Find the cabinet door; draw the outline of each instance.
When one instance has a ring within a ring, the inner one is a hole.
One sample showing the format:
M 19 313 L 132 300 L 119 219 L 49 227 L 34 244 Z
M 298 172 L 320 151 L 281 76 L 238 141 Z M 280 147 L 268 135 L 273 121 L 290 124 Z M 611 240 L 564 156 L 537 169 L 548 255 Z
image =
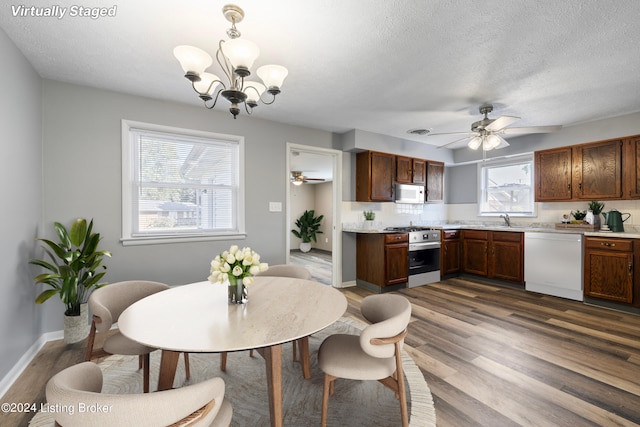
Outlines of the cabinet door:
M 409 268 L 408 263 L 408 244 L 403 243 L 401 244 L 389 244 L 385 245 L 385 268 L 386 272 L 385 277 L 385 281 L 387 285 L 402 283 L 408 282 L 408 272 Z
M 427 163 L 425 160 L 417 159 L 412 159 L 412 182 L 415 184 L 419 184 L 426 185 L 426 178 L 427 174 L 426 167 Z
M 523 238 L 523 233 L 511 232 L 493 232 L 489 258 L 489 277 L 524 284 L 524 265 Z
M 573 170 L 573 177 L 572 184 L 574 189 L 573 194 L 574 199 L 596 200 L 601 199 L 622 199 L 622 141 L 617 140 L 586 144 L 574 147 L 572 164 Z
M 625 193 L 629 198 L 634 199 L 640 198 L 640 137 L 636 137 L 625 140 L 624 154 L 623 175 L 625 180 L 624 185 L 626 186 Z
M 444 199 L 444 162 L 436 162 L 428 161 L 427 164 L 426 202 L 442 202 Z
M 389 201 L 393 201 L 393 183 L 395 176 L 395 156 L 391 154 L 370 151 L 358 153 L 356 159 L 356 201 L 375 201 L 380 202 Z
M 412 159 L 409 157 L 400 156 L 396 156 L 396 174 L 395 178 L 396 182 L 401 183 L 412 183 Z
M 488 240 L 479 240 L 463 238 L 463 256 L 462 267 L 464 272 L 484 276 L 488 276 L 488 267 L 487 258 Z
M 562 148 L 539 151 L 535 152 L 534 162 L 535 176 L 535 201 L 555 201 L 570 200 L 572 197 L 571 185 L 572 181 L 572 151 L 571 147 L 564 147 Z
M 441 251 L 442 255 L 441 275 L 444 276 L 445 275 L 459 273 L 460 269 L 460 259 L 461 243 L 459 239 L 454 239 L 450 240 L 444 240 Z
M 629 253 L 609 251 L 587 250 L 585 257 L 585 275 L 584 279 L 585 291 L 585 296 L 625 303 L 632 303 L 633 299 L 633 255 Z

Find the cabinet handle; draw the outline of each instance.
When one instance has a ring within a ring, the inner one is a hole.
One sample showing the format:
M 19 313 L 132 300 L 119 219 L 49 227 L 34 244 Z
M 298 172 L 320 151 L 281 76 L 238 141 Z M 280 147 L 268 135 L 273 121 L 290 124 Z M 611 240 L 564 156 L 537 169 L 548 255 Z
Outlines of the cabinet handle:
M 578 185 L 578 189 L 581 190 L 582 190 L 582 185 L 581 181 Z
M 614 243 L 607 242 L 603 242 L 602 241 L 601 246 L 614 247 L 617 245 Z
M 567 190 L 570 191 L 571 189 L 571 185 L 569 182 L 567 185 Z
M 629 261 L 628 266 L 629 275 L 631 275 L 631 273 L 633 269 L 633 266 L 631 261 L 630 263 Z

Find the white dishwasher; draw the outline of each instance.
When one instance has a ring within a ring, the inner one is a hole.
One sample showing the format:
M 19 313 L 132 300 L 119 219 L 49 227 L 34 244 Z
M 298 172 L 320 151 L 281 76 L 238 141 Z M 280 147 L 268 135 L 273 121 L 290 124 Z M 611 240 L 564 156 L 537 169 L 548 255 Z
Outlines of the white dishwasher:
M 529 291 L 561 297 L 576 300 L 583 301 L 583 234 L 541 232 L 525 232 L 524 265 L 525 289 Z

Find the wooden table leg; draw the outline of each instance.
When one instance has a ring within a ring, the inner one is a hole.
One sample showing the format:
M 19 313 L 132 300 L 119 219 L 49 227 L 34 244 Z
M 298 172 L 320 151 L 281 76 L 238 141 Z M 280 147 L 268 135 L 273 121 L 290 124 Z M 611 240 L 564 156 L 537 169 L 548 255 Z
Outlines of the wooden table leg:
M 271 427 L 282 427 L 283 423 L 282 392 L 282 345 L 278 344 L 264 349 L 263 357 L 265 357 L 266 373 L 268 384 L 268 392 L 270 411 Z
M 167 350 L 162 350 L 161 359 L 159 378 L 158 385 L 158 391 L 167 390 L 172 389 L 175 377 L 180 352 L 173 351 Z
M 311 377 L 310 357 L 309 352 L 309 337 L 307 336 L 299 339 L 299 344 L 301 355 L 301 359 L 303 371 L 303 375 L 305 379 L 310 379 Z

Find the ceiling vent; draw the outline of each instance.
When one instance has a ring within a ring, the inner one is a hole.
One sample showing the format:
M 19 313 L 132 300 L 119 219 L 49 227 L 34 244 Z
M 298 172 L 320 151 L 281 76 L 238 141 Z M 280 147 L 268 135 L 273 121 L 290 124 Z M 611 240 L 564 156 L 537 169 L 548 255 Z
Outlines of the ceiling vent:
M 432 130 L 428 129 L 421 128 L 417 128 L 415 129 L 411 129 L 407 131 L 408 134 L 417 135 L 425 135 L 427 134 Z

